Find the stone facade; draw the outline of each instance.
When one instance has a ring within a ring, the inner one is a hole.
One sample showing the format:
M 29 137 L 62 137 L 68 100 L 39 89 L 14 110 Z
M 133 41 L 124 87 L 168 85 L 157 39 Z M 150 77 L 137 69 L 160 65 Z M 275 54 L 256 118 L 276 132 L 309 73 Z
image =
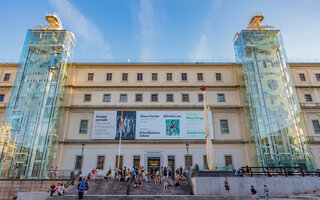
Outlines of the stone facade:
M 231 163 L 234 169 L 245 165 L 251 165 L 249 157 L 250 153 L 246 132 L 238 75 L 238 66 L 234 63 L 209 64 L 116 64 L 73 63 L 70 68 L 65 101 L 64 119 L 60 132 L 59 146 L 55 164 L 61 169 L 75 169 L 76 157 L 82 154 L 82 144 L 85 144 L 83 170 L 87 173 L 93 168 L 97 167 L 98 156 L 104 156 L 103 168 L 99 173 L 103 173 L 110 167 L 115 167 L 118 150 L 118 140 L 91 140 L 91 130 L 94 111 L 99 110 L 203 110 L 203 103 L 198 101 L 198 96 L 202 92 L 198 89 L 204 84 L 207 88 L 208 100 L 211 105 L 214 134 L 214 161 L 217 166 L 223 166 Z M 123 165 L 132 168 L 134 163 L 134 156 L 139 156 L 141 165 L 147 166 L 147 158 L 155 155 L 159 157 L 161 166 L 167 166 L 169 156 L 173 157 L 175 167 L 181 166 L 185 167 L 186 143 L 190 145 L 188 154 L 192 156 L 192 166 L 196 164 L 203 168 L 206 153 L 204 140 L 140 140 L 128 141 L 124 140 L 122 145 Z M 320 133 L 315 124 L 320 122 L 320 64 L 291 64 L 291 70 L 300 103 L 304 116 L 317 168 L 320 168 Z M 3 100 L 0 104 L 0 117 L 2 121 L 18 64 L 0 64 L 0 95 L 4 95 Z M 80 120 L 88 120 L 87 133 L 79 133 Z M 221 129 L 220 120 L 228 120 L 228 133 L 222 133 Z M 127 102 L 120 102 L 120 94 L 127 94 Z M 182 102 L 182 94 L 189 94 L 189 101 Z M 103 102 L 104 94 L 110 94 L 110 102 Z M 135 94 L 142 94 L 142 102 L 136 102 Z M 156 102 L 151 101 L 151 94 L 159 94 Z M 167 102 L 166 95 L 173 94 L 173 102 Z M 122 73 L 128 73 L 128 81 L 122 81 Z M 90 101 L 83 100 L 86 93 L 91 95 Z M 218 94 L 224 94 L 224 101 L 218 101 Z M 137 80 L 137 73 L 142 73 L 142 80 Z M 182 73 L 187 73 L 187 80 L 182 80 Z M 93 80 L 88 80 L 89 73 L 93 73 Z M 172 73 L 172 80 L 167 80 L 168 73 Z M 10 74 L 9 80 L 5 80 L 5 74 Z M 111 80 L 107 80 L 107 74 L 112 74 Z M 157 81 L 151 78 L 157 74 Z M 202 79 L 198 80 L 201 73 Z M 301 78 L 303 73 L 305 78 Z M 311 95 L 311 102 L 309 96 L 305 95 Z

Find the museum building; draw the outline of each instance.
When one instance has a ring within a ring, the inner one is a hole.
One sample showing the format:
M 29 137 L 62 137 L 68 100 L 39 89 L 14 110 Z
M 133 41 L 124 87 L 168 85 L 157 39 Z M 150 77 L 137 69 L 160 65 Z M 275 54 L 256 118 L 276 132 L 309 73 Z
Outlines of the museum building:
M 264 28 L 257 29 L 252 25 L 238 34 L 234 44 L 237 63 L 76 63 L 70 61 L 74 40 L 71 33 L 63 29 L 32 29 L 28 31 L 20 62 L 12 64 L 0 63 L 0 114 L 2 125 L 0 138 L 1 160 L 1 172 L 3 177 L 18 165 L 24 175 L 38 175 L 53 166 L 66 170 L 81 169 L 87 174 L 92 168 L 99 168 L 102 174 L 110 167 L 125 166 L 129 168 L 143 166 L 148 169 L 154 170 L 162 166 L 192 168 L 197 164 L 202 169 L 208 169 L 205 136 L 205 125 L 203 115 L 203 106 L 204 95 L 199 87 L 206 86 L 206 96 L 211 108 L 209 116 L 214 159 L 214 170 L 234 169 L 244 166 L 300 166 L 310 170 L 320 167 L 320 63 L 287 63 L 286 57 L 279 30 Z

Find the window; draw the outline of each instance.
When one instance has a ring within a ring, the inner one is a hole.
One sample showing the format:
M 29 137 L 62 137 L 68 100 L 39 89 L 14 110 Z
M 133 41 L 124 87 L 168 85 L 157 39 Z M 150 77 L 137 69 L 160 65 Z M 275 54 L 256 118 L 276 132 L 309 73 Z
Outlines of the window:
M 121 94 L 120 97 L 120 102 L 127 102 L 127 95 L 125 94 Z
M 312 124 L 313 124 L 314 131 L 316 134 L 320 134 L 320 125 L 318 120 L 312 120 Z
M 216 78 L 216 81 L 221 81 L 222 79 L 221 73 L 217 73 L 215 74 Z
M 122 81 L 127 81 L 128 79 L 128 73 L 122 73 Z
M 175 169 L 175 157 L 173 156 L 168 156 L 168 167 L 172 168 L 170 169 Z
M 142 102 L 142 94 L 136 94 L 136 102 Z
M 174 98 L 173 100 L 173 94 L 167 94 L 167 102 L 173 102 Z
M 203 102 L 203 98 L 204 98 L 203 94 L 198 94 L 198 102 Z
M 107 73 L 106 79 L 107 81 L 111 81 L 112 79 L 112 73 Z
M 305 101 L 308 102 L 312 102 L 312 96 L 309 94 L 305 94 Z
M 306 79 L 305 74 L 301 73 L 299 74 L 300 80 L 301 81 L 306 81 Z
M 86 102 L 90 102 L 91 100 L 91 94 L 85 94 L 84 97 L 84 101 Z
M 187 81 L 187 73 L 182 73 L 181 76 L 182 81 Z
M 197 75 L 198 81 L 203 81 L 203 73 L 198 73 Z
M 10 79 L 10 73 L 5 73 L 4 80 L 5 81 L 9 81 Z
M 221 133 L 224 134 L 229 133 L 228 120 L 220 120 Z
M 119 157 L 117 154 L 116 159 L 115 167 L 118 168 L 122 168 L 123 166 L 123 156 L 120 156 L 119 164 L 118 161 Z
M 172 73 L 167 73 L 167 81 L 172 81 Z
M 157 73 L 152 73 L 152 81 L 157 81 Z
M 225 102 L 225 98 L 224 94 L 218 94 L 217 98 L 218 96 L 218 102 Z
M 140 167 L 140 156 L 134 156 L 133 160 L 134 158 L 133 163 L 133 168 L 135 168 L 135 169 Z
M 93 81 L 94 75 L 94 73 L 88 73 L 88 81 Z
M 103 102 L 110 102 L 111 100 L 111 95 L 109 94 L 104 94 Z
M 225 158 L 225 166 L 228 167 L 228 166 L 232 168 L 232 156 L 230 155 L 226 155 L 224 156 Z
M 189 102 L 189 95 L 187 94 L 182 94 L 182 102 Z
M 143 74 L 141 73 L 137 73 L 137 81 L 142 81 L 143 79 Z
M 320 81 L 320 74 L 315 74 L 317 81 Z
M 80 123 L 80 128 L 79 133 L 84 134 L 86 134 L 88 129 L 88 120 L 81 120 Z
M 207 159 L 207 155 L 204 155 L 203 157 L 204 169 L 209 169 Z
M 188 169 L 189 166 L 191 169 L 192 163 L 192 155 L 185 155 L 185 169 Z
M 97 168 L 99 169 L 103 169 L 104 168 L 104 164 L 105 156 L 98 156 L 97 161 Z
M 158 94 L 151 94 L 151 101 L 153 102 L 157 102 L 158 100 Z
M 76 170 L 81 170 L 82 168 L 82 158 L 84 157 L 80 156 L 76 156 L 75 167 Z
M 4 95 L 0 95 L 0 102 L 3 102 L 4 100 Z

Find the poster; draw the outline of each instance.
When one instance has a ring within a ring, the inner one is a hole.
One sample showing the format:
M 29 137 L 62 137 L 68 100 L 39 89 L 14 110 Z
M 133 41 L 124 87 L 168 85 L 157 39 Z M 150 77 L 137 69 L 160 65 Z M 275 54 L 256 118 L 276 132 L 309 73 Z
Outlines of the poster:
M 120 133 L 120 120 L 122 114 L 122 122 L 121 139 L 125 140 L 146 139 L 205 139 L 205 119 L 202 111 L 95 111 L 92 132 L 92 139 L 119 139 Z M 211 131 L 211 139 L 213 139 L 213 130 L 211 113 L 209 113 L 209 124 Z

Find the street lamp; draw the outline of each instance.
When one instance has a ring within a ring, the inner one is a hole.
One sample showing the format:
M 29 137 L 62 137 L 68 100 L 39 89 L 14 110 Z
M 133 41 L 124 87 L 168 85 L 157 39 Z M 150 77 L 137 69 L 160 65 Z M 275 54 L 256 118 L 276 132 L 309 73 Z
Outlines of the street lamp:
M 84 154 L 84 150 L 85 144 L 82 144 L 82 148 L 81 159 L 81 173 L 82 171 L 83 166 L 83 162 L 84 158 L 83 160 Z
M 189 160 L 189 156 L 188 152 L 189 148 L 189 144 L 186 144 L 187 156 L 187 160 L 186 158 L 187 163 L 185 164 L 187 164 L 188 176 L 189 178 L 189 162 L 190 164 Z

